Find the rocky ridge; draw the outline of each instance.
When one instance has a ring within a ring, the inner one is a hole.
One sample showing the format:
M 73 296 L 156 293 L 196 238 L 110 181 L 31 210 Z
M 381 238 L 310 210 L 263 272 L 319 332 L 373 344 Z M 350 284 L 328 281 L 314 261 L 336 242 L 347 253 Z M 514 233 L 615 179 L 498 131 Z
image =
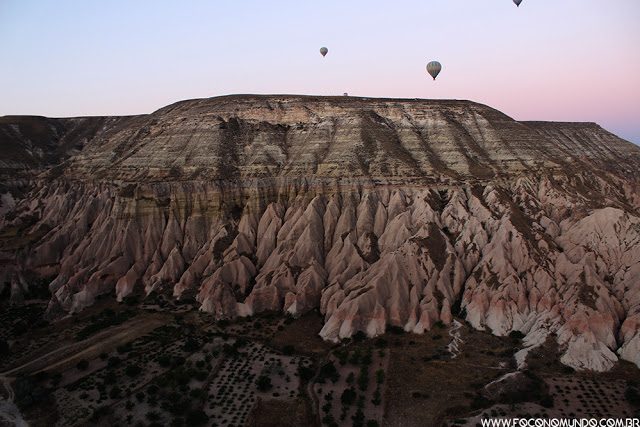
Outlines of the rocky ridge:
M 223 319 L 274 310 L 297 316 L 318 307 L 325 317 L 322 338 L 335 341 L 362 331 L 373 337 L 392 325 L 420 334 L 439 321 L 449 324 L 459 315 L 476 328 L 502 335 L 521 330 L 529 347 L 554 338 L 561 347 L 563 363 L 579 369 L 608 370 L 620 358 L 640 365 L 640 179 L 640 149 L 593 124 L 518 122 L 489 107 L 467 101 L 452 101 L 245 95 L 178 102 L 148 115 L 123 118 L 102 118 L 80 145 L 34 177 L 33 187 L 0 222 L 5 262 L 1 272 L 14 300 L 20 300 L 33 276 L 50 277 L 50 316 L 81 310 L 103 294 L 114 294 L 120 300 L 132 293 L 167 292 L 177 298 L 195 297 L 203 309 Z M 526 348 L 517 357 L 525 364 Z

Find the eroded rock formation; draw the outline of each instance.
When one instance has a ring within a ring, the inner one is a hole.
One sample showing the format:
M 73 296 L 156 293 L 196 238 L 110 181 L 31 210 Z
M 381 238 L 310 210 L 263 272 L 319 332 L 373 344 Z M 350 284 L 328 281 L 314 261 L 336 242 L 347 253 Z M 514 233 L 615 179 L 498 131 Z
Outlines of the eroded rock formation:
M 194 294 L 202 309 L 224 319 L 275 310 L 296 316 L 319 307 L 327 320 L 320 334 L 327 340 L 340 340 L 360 330 L 373 337 L 392 325 L 420 334 L 439 321 L 449 324 L 459 314 L 475 327 L 503 336 L 514 330 L 524 332 L 526 345 L 538 345 L 552 335 L 561 346 L 563 363 L 577 368 L 608 370 L 620 357 L 640 365 L 640 149 L 593 124 L 518 122 L 495 110 L 469 101 L 434 101 L 286 96 L 234 96 L 181 102 L 144 116 L 104 119 L 60 162 L 33 178 L 35 187 L 2 218 L 4 263 L 1 281 L 9 282 L 14 300 L 28 287 L 26 277 L 52 277 L 50 315 L 81 310 L 103 294 L 113 294 L 120 300 L 133 292 L 167 292 L 177 298 Z

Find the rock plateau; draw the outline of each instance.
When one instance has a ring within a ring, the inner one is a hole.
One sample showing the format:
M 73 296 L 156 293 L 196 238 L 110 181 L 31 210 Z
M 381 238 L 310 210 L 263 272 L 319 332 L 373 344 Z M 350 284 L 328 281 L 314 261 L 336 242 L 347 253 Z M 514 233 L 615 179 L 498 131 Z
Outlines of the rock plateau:
M 176 298 L 195 298 L 203 310 L 225 319 L 272 310 L 297 316 L 318 308 L 326 319 L 320 336 L 333 342 L 362 331 L 371 337 L 383 333 L 390 324 L 419 335 L 439 321 L 449 324 L 459 315 L 474 327 L 500 335 L 521 331 L 527 348 L 554 338 L 562 351 L 562 362 L 577 369 L 608 370 L 620 359 L 640 363 L 640 149 L 592 123 L 518 122 L 494 109 L 474 102 L 336 97 L 241 95 L 179 102 L 148 115 L 108 118 L 50 119 L 18 116 L 0 118 L 2 197 L 0 285 L 17 302 L 45 277 L 52 295 L 47 314 L 52 317 L 86 308 L 100 295 L 111 294 L 121 300 L 133 293 L 164 292 Z M 517 356 L 525 364 L 526 348 Z

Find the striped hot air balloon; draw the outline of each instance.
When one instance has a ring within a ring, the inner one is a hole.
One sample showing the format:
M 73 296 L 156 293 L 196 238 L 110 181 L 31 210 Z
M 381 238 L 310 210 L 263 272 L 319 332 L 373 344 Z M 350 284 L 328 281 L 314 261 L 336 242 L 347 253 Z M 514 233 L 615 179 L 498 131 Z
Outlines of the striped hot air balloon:
M 438 75 L 441 71 L 442 67 L 440 63 L 437 61 L 432 61 L 428 63 L 426 68 L 428 73 L 432 76 L 434 80 L 435 80 Z

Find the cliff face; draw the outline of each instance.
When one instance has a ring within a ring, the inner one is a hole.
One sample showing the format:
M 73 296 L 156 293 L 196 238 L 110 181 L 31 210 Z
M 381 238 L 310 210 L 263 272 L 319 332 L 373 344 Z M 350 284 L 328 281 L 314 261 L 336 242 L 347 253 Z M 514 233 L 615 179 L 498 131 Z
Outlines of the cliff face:
M 32 187 L 35 177 L 47 169 L 59 165 L 72 155 L 81 151 L 87 142 L 99 133 L 103 127 L 111 125 L 123 120 L 123 118 L 90 117 L 82 118 L 54 119 L 36 116 L 6 116 L 0 118 L 0 215 L 12 209 L 16 200 L 24 196 Z
M 40 174 L 33 189 L 0 222 L 5 261 L 2 276 L 11 286 L 12 298 L 19 299 L 32 276 L 52 277 L 49 314 L 81 310 L 102 294 L 115 294 L 119 300 L 133 292 L 169 292 L 177 298 L 193 295 L 204 310 L 224 319 L 270 310 L 298 315 L 319 307 L 326 320 L 321 337 L 334 341 L 364 330 L 370 336 L 383 333 L 390 324 L 418 334 L 459 314 L 474 326 L 501 335 L 521 330 L 529 347 L 552 337 L 562 346 L 564 363 L 577 368 L 608 370 L 620 357 L 640 365 L 640 272 L 640 149 L 593 124 L 518 122 L 493 109 L 473 102 L 286 96 L 235 96 L 180 102 L 143 117 L 86 119 L 95 126 L 63 163 Z M 517 356 L 524 361 L 526 350 Z

